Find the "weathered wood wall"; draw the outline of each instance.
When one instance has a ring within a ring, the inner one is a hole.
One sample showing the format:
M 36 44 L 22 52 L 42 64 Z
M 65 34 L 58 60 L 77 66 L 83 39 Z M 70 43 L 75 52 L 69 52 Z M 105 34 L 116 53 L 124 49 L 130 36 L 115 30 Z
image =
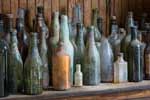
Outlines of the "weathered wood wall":
M 100 11 L 100 15 L 103 17 L 104 21 L 104 29 L 106 34 L 108 34 L 108 30 L 106 33 L 106 29 L 109 29 L 109 16 L 112 15 L 116 15 L 119 23 L 121 27 L 124 27 L 124 25 L 126 17 L 128 11 L 134 11 L 134 15 L 136 16 L 136 20 L 139 20 L 142 12 L 150 12 L 150 8 L 149 3 L 150 5 L 150 0 L 0 0 L 0 13 L 14 13 L 15 18 L 16 16 L 16 12 L 19 7 L 28 8 L 31 12 L 31 14 L 29 20 L 30 20 L 35 16 L 36 12 L 36 7 L 40 5 L 40 6 L 43 5 L 45 9 L 45 12 L 46 20 L 49 26 L 50 26 L 51 20 L 51 16 L 52 12 L 60 10 L 66 10 L 66 12 L 69 16 L 71 19 L 72 15 L 72 10 L 73 6 L 77 3 L 80 3 L 82 6 L 84 12 L 83 16 L 84 24 L 87 26 L 91 24 L 91 10 L 94 8 L 98 8 Z M 111 7 L 109 7 L 106 6 L 106 1 L 111 1 Z M 109 8 L 110 8 L 112 9 L 110 10 Z

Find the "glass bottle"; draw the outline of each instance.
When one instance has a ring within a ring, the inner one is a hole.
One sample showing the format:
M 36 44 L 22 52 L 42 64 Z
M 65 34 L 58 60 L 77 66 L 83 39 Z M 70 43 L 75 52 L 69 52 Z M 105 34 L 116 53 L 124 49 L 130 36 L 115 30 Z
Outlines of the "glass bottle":
M 100 52 L 99 50 L 100 54 L 100 57 L 101 61 L 100 59 L 101 67 L 101 81 L 104 82 L 113 82 L 113 62 L 114 60 L 113 53 L 110 43 L 109 43 L 107 38 L 106 38 L 103 33 L 102 31 L 102 36 L 101 41 Z
M 73 75 L 74 71 L 74 49 L 72 43 L 70 42 L 69 35 L 68 19 L 69 18 L 65 15 L 61 15 L 61 19 L 60 30 L 60 41 L 61 39 L 63 43 L 64 41 L 64 45 L 65 51 L 70 57 L 70 81 L 71 85 L 73 85 L 74 75 L 73 77 L 74 73 Z
M 143 13 L 141 17 L 140 29 L 143 30 L 145 30 L 145 24 L 147 20 L 147 15 L 148 17 L 147 13 Z
M 41 94 L 42 92 L 42 72 L 43 74 L 42 62 L 39 54 L 37 42 L 37 33 L 31 33 L 30 41 L 29 50 L 27 58 L 25 62 L 24 69 L 24 93 L 27 94 L 32 95 Z
M 70 80 L 70 56 L 66 53 L 65 49 L 65 45 L 64 43 L 60 41 L 59 44 L 59 45 L 55 53 L 52 58 L 52 67 L 53 65 L 52 70 L 52 76 L 53 82 L 52 80 L 53 88 L 56 90 L 66 90 L 70 88 L 71 87 Z
M 100 58 L 98 50 L 95 44 L 94 35 L 94 26 L 90 26 L 92 27 L 89 27 L 88 32 L 88 38 L 85 50 L 84 59 L 84 64 L 82 69 L 83 73 L 83 84 L 86 85 L 98 85 L 100 82 Z
M 143 80 L 143 72 L 142 63 L 142 59 L 143 59 L 141 55 L 142 55 L 142 46 L 141 42 L 137 39 L 137 30 L 135 26 L 133 27 L 131 27 L 131 41 L 128 48 L 128 62 L 129 66 L 128 69 L 128 80 L 131 82 L 138 82 Z
M 76 43 L 77 49 L 75 55 L 75 63 L 77 64 L 81 64 L 82 67 L 83 65 L 83 60 L 85 47 L 84 42 L 84 38 L 83 34 L 84 36 L 83 31 L 83 24 L 79 23 L 77 25 L 77 30 Z
M 4 16 L 4 21 L 5 25 L 4 23 L 4 29 L 5 33 L 3 37 L 5 41 L 9 44 L 10 42 L 10 32 L 14 31 L 13 30 L 13 17 L 14 19 L 13 14 L 6 14 L 5 18 Z
M 145 75 L 145 79 L 150 80 L 150 30 L 147 34 L 146 47 L 144 52 L 145 64 L 144 73 L 145 71 L 144 75 L 145 73 L 144 77 Z
M 7 71 L 8 67 L 8 45 L 6 41 L 2 39 L 0 39 L 0 97 L 3 97 L 8 95 L 8 91 L 9 87 L 8 89 L 9 84 L 8 83 L 8 79 L 7 75 L 8 75 Z
M 4 15 L 0 14 L 0 37 L 1 39 L 4 34 L 4 25 L 3 16 Z
M 122 42 L 123 39 L 126 35 L 126 30 L 124 28 L 120 28 L 119 31 L 119 38 Z
M 22 54 L 22 58 L 23 62 L 25 62 L 28 52 L 28 41 L 29 43 L 28 38 L 29 36 L 27 35 L 29 35 L 26 30 L 25 27 L 25 9 L 21 8 L 19 8 L 18 11 L 18 16 L 16 20 L 16 24 L 17 34 L 18 42 L 18 46 L 21 56 Z
M 22 92 L 23 88 L 23 62 L 20 54 L 18 48 L 18 46 L 17 33 L 15 29 L 13 32 L 10 32 L 11 37 L 10 42 L 9 58 L 8 75 L 8 76 L 9 92 L 12 93 Z
M 44 26 L 41 31 L 42 32 L 40 37 L 39 50 L 40 56 L 42 61 L 43 69 L 42 67 L 43 71 L 43 89 L 47 89 L 49 86 L 49 76 L 48 61 L 48 55 L 47 57 L 48 49 L 46 40 L 46 36 L 47 32 L 46 34 L 47 31 L 45 31 Z
M 121 54 L 118 54 L 118 58 L 116 62 L 114 64 L 114 83 L 118 83 L 127 82 L 128 80 L 128 71 L 126 70 L 128 70 L 127 66 L 128 68 L 127 63 L 128 62 L 124 61 L 123 57 L 123 53 L 119 53 Z
M 50 79 L 50 85 L 52 85 L 52 80 L 51 82 L 52 78 L 52 54 L 56 51 L 57 45 L 59 41 L 60 29 L 59 16 L 59 12 L 54 12 L 52 18 L 52 33 L 50 37 L 49 37 L 48 52 L 48 60 L 49 66 L 48 64 L 49 68 L 49 73 L 50 77 L 49 75 Z
M 77 64 L 76 66 L 75 79 L 75 86 L 79 87 L 83 86 L 83 75 L 81 71 L 81 64 Z
M 121 42 L 121 52 L 124 53 L 125 61 L 127 61 L 127 60 L 128 56 L 127 58 L 128 54 L 127 53 L 128 47 L 131 41 L 131 27 L 134 26 L 133 13 L 134 12 L 129 12 L 128 15 L 128 19 L 126 25 L 127 34 L 123 39 Z

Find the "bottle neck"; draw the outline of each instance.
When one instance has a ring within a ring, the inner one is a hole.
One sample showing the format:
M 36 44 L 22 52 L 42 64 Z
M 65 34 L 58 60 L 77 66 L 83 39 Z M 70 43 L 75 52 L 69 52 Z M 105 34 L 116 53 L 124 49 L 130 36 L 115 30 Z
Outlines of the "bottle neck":
M 131 28 L 131 40 L 136 40 L 137 38 L 137 29 L 135 28 Z
M 30 40 L 30 47 L 29 51 L 31 54 L 33 50 L 38 50 L 38 48 L 37 41 L 38 43 L 37 38 L 36 36 L 32 36 Z
M 81 72 L 81 66 L 80 65 L 76 65 L 76 72 Z
M 89 44 L 93 45 L 94 43 L 95 45 L 94 33 L 94 28 L 90 28 L 89 31 L 89 37 L 88 35 L 89 41 L 88 39 Z
M 53 23 L 53 37 L 59 38 L 59 35 L 60 33 L 59 34 L 60 28 L 59 24 L 60 26 L 59 21 L 59 16 L 58 11 L 55 15 L 54 13 L 54 17 L 53 20 L 54 18 Z
M 75 39 L 79 42 L 82 42 L 84 37 L 83 36 L 83 26 L 79 26 L 81 25 L 77 26 L 77 39 Z

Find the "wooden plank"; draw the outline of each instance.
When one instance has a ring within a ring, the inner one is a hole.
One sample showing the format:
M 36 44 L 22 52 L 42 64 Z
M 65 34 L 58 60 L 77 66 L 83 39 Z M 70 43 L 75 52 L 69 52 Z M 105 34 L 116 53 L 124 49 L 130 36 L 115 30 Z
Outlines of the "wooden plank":
M 18 4 L 19 8 L 27 8 L 27 0 L 18 0 L 18 1 L 19 6 Z
M 51 22 L 51 16 L 52 18 L 51 13 L 51 1 L 53 0 L 44 0 L 44 9 L 45 19 L 47 24 L 50 30 Z
M 59 11 L 59 0 L 52 0 L 52 4 L 51 2 L 52 6 L 51 4 L 52 10 L 52 12 Z
M 67 0 L 59 0 L 59 9 L 61 13 L 66 14 L 67 14 Z
M 11 0 L 11 4 L 10 2 L 11 6 L 11 12 L 14 16 L 13 23 L 14 27 L 16 27 L 16 20 L 17 16 L 18 4 L 18 0 Z
M 84 22 L 85 26 L 89 26 L 91 23 L 91 0 L 84 0 L 84 11 L 83 9 L 84 13 Z
M 101 15 L 103 19 L 103 30 L 105 35 L 106 33 L 106 5 L 105 0 L 99 0 L 98 4 L 99 4 L 100 17 Z
M 42 0 L 34 0 L 37 2 L 35 3 L 36 9 L 36 14 L 37 12 L 37 7 L 40 6 L 44 6 L 44 1 Z
M 73 8 L 75 4 L 75 0 L 68 0 L 68 9 L 67 7 L 68 11 L 68 15 L 70 19 L 72 19 L 73 9 Z
M 33 20 L 35 17 L 36 8 L 36 4 L 35 0 L 29 0 L 27 1 L 28 7 L 28 11 L 29 9 L 28 16 L 28 20 L 29 18 L 28 23 L 30 29 L 29 30 L 31 31 L 33 24 Z
M 10 4 L 10 0 L 2 0 L 2 13 L 10 13 L 11 11 L 10 12 L 11 7 Z
M 92 4 L 91 2 L 92 6 L 92 9 L 98 8 L 98 0 L 92 0 Z
M 0 0 L 0 13 L 2 13 L 2 0 Z

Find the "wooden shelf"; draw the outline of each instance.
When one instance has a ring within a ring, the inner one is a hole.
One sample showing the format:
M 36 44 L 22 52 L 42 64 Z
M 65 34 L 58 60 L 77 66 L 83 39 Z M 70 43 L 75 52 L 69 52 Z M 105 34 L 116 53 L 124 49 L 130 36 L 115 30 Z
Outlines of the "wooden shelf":
M 142 81 L 144 82 L 135 83 L 131 83 L 115 84 L 108 83 L 97 85 L 99 86 L 85 86 L 78 88 L 74 87 L 67 91 L 53 91 L 51 90 L 43 92 L 43 94 L 39 95 L 30 96 L 26 95 L 11 95 L 7 97 L 3 98 L 0 99 L 1 100 L 51 100 L 56 99 L 71 100 L 68 98 L 77 98 L 79 99 L 72 99 L 75 100 L 80 100 L 79 98 L 82 97 L 88 97 L 101 96 L 99 95 L 103 96 L 105 95 L 107 97 L 109 95 L 117 94 L 118 96 L 122 94 L 120 93 L 126 93 L 128 96 L 127 95 L 128 99 L 130 95 L 129 93 L 133 92 L 140 93 L 140 96 L 138 93 L 138 97 L 146 97 L 150 96 L 150 81 Z M 91 99 L 80 99 L 83 100 L 93 100 Z M 141 95 L 141 92 L 146 94 L 145 95 Z M 101 99 L 97 99 L 95 100 L 99 100 Z M 135 98 L 137 97 L 135 96 L 134 96 Z M 132 96 L 133 98 L 133 93 Z M 67 98 L 69 99 L 64 99 Z M 146 90 L 146 93 L 145 92 Z

